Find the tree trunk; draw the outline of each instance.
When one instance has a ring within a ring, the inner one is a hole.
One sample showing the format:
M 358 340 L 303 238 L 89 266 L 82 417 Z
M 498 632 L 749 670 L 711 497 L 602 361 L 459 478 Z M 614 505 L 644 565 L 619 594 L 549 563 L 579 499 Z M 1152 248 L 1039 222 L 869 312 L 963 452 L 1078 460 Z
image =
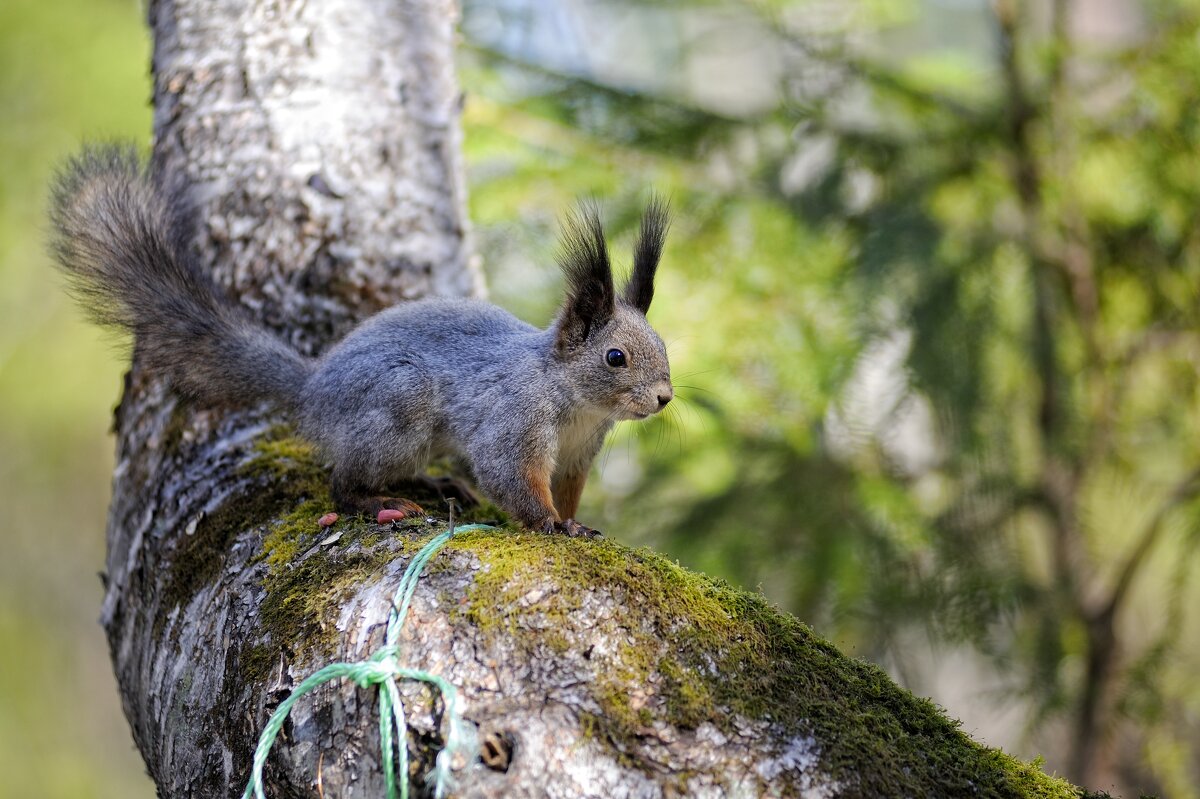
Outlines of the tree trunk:
M 1076 789 L 966 738 L 937 709 L 896 687 L 878 669 L 846 658 L 760 598 L 693 574 L 658 556 L 609 544 L 504 530 L 466 533 L 450 543 L 422 577 L 402 639 L 404 664 L 440 673 L 460 688 L 485 757 L 457 765 L 457 795 L 503 797 L 986 795 L 1078 795 Z M 467 295 L 482 289 L 466 243 L 453 46 L 455 11 L 451 0 L 151 0 L 150 18 L 155 34 L 155 167 L 161 180 L 189 183 L 197 211 L 196 248 L 217 281 L 299 348 L 316 353 L 361 318 L 396 301 L 432 294 Z M 353 519 L 323 531 L 315 520 L 331 508 L 323 467 L 269 409 L 225 411 L 180 406 L 162 383 L 138 369 L 136 355 L 116 420 L 118 459 L 108 530 L 107 589 L 102 612 L 126 713 L 162 797 L 236 797 L 245 785 L 256 740 L 270 713 L 302 678 L 332 660 L 360 660 L 380 644 L 395 586 L 411 554 L 445 522 L 424 520 L 393 528 Z M 267 764 L 272 796 L 382 797 L 376 692 L 334 682 L 299 701 Z M 406 685 L 413 782 L 419 786 L 440 743 L 441 707 L 425 688 Z

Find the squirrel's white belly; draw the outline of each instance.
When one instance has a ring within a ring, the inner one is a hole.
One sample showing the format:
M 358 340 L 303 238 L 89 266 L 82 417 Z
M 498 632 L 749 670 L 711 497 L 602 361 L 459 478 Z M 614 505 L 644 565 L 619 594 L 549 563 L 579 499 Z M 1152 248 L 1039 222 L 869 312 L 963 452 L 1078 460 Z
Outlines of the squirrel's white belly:
M 602 444 L 604 437 L 612 422 L 612 415 L 600 412 L 596 413 L 581 411 L 571 417 L 559 431 L 558 454 L 556 461 L 557 468 L 578 466 L 589 462 Z

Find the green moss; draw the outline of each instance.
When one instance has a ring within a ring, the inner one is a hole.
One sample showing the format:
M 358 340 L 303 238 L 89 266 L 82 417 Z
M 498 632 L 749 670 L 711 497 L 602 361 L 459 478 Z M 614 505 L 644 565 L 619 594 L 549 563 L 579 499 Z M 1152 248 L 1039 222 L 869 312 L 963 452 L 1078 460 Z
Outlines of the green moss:
M 277 426 L 256 443 L 251 457 L 236 470 L 243 482 L 240 488 L 214 511 L 199 519 L 192 533 L 178 537 L 172 557 L 166 599 L 167 608 L 186 605 L 200 588 L 209 583 L 224 566 L 230 543 L 242 531 L 264 524 L 293 510 L 298 503 L 307 503 L 308 508 L 320 506 L 331 510 L 325 471 L 317 461 L 311 445 L 287 435 L 287 428 Z
M 598 676 L 592 688 L 593 697 L 604 711 L 603 718 L 596 720 L 595 727 L 618 742 L 628 739 L 654 721 L 654 714 L 646 705 L 646 696 L 636 689 L 646 685 L 645 652 L 637 650 L 630 642 L 623 642 L 611 668 L 604 669 Z
M 291 657 L 332 656 L 339 638 L 337 628 L 331 623 L 356 587 L 379 575 L 390 562 L 410 548 L 405 536 L 389 536 L 391 546 L 385 546 L 377 524 L 361 517 L 341 517 L 333 528 L 322 528 L 317 520 L 333 508 L 322 482 L 320 492 L 296 499 L 287 511 L 265 529 L 261 551 L 253 559 L 268 566 L 263 583 L 265 593 L 258 616 L 264 647 L 273 655 L 269 658 L 256 657 L 251 652 L 244 665 L 251 678 L 265 678 L 283 650 Z M 275 463 L 296 456 L 297 452 L 286 443 L 270 448 Z M 338 538 L 328 546 L 320 546 L 320 542 L 333 534 Z M 421 520 L 401 526 L 425 529 Z
M 265 561 L 269 568 L 269 575 L 277 575 L 307 549 L 332 532 L 318 525 L 318 520 L 332 509 L 329 501 L 323 497 L 313 499 L 304 499 L 291 511 L 269 526 L 263 540 L 262 549 L 252 562 Z M 346 530 L 344 523 L 337 532 L 345 538 Z
M 265 595 L 259 611 L 259 624 L 276 651 L 283 649 L 293 654 L 332 654 L 338 641 L 338 632 L 330 621 L 336 617 L 342 604 L 357 587 L 381 574 L 391 562 L 416 548 L 416 542 L 403 534 L 390 537 L 390 545 L 384 545 L 374 523 L 358 518 L 338 522 L 335 531 L 341 535 L 335 544 L 327 547 L 316 546 L 320 539 L 331 533 L 315 525 L 319 514 L 301 507 L 268 531 L 260 558 L 269 565 L 263 584 Z M 311 535 L 299 521 L 306 516 L 308 522 L 319 531 Z M 427 528 L 418 524 L 409 525 L 424 532 Z
M 698 674 L 684 668 L 676 658 L 666 655 L 658 661 L 657 670 L 662 677 L 664 684 L 663 692 L 665 701 L 665 707 L 668 717 L 675 719 L 683 728 L 695 728 L 712 714 L 713 698 L 707 682 Z
M 290 429 L 285 426 L 275 426 L 255 443 L 252 457 L 239 468 L 239 473 L 246 476 L 266 478 L 275 482 L 285 482 L 302 487 L 315 495 L 328 496 L 328 474 L 316 457 L 315 448 L 308 442 L 290 435 Z
M 1065 782 L 1045 775 L 1036 767 L 971 741 L 935 705 L 900 688 L 878 667 L 846 657 L 793 617 L 779 611 L 759 596 L 687 570 L 654 552 L 629 549 L 608 541 L 585 541 L 513 531 L 465 533 L 450 546 L 473 553 L 483 565 L 461 613 L 486 632 L 518 636 L 518 643 L 531 650 L 558 648 L 552 629 L 565 641 L 572 618 L 593 588 L 606 588 L 631 608 L 639 624 L 611 659 L 598 665 L 591 695 L 600 711 L 584 720 L 592 737 L 609 742 L 617 755 L 625 759 L 656 720 L 687 729 L 707 723 L 732 733 L 735 717 L 766 722 L 787 734 L 810 735 L 822 743 L 823 768 L 835 778 L 846 778 L 849 795 L 885 796 L 926 795 L 936 785 L 940 795 L 1074 797 L 1080 792 Z
M 243 649 L 240 654 L 240 671 L 244 674 L 250 675 L 257 681 L 266 680 L 273 667 L 277 664 L 279 658 L 278 649 L 264 644 L 256 644 Z
M 265 640 L 243 653 L 241 667 L 253 678 L 266 678 L 284 650 L 290 655 L 331 654 L 337 642 L 337 631 L 330 622 L 355 587 L 377 575 L 408 548 L 407 538 L 390 536 L 386 546 L 379 527 L 370 519 L 343 516 L 332 529 L 321 528 L 317 519 L 334 508 L 328 487 L 328 474 L 310 444 L 294 436 L 287 426 L 275 426 L 256 442 L 248 459 L 236 469 L 243 486 L 214 512 L 200 520 L 192 534 L 180 537 L 173 560 L 168 595 L 169 606 L 184 605 L 224 567 L 232 539 L 248 528 L 263 527 L 262 547 L 250 562 L 266 564 L 265 595 L 257 618 Z M 495 521 L 505 517 L 496 507 L 485 503 L 465 511 L 461 521 Z M 441 498 L 420 485 L 406 487 L 405 494 L 429 510 L 437 509 Z M 427 532 L 429 527 L 416 519 L 401 526 Z M 336 533 L 338 537 L 329 547 L 318 546 L 323 539 Z

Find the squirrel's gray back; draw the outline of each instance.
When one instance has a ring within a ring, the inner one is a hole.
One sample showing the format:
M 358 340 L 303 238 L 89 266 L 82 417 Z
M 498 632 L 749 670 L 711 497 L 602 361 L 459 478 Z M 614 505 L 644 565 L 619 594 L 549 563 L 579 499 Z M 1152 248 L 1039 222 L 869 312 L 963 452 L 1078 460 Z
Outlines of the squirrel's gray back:
M 444 381 L 479 378 L 505 373 L 512 375 L 516 366 L 531 367 L 549 355 L 550 334 L 518 319 L 510 313 L 486 301 L 469 299 L 436 298 L 408 302 L 384 310 L 362 323 L 321 358 L 314 379 L 319 381 L 332 364 L 342 371 L 352 364 L 363 378 L 387 368 L 391 362 L 419 360 L 424 368 Z
M 408 434 L 424 436 L 433 455 L 462 450 L 465 441 L 477 438 L 487 425 L 502 424 L 505 407 L 520 408 L 522 417 L 536 412 L 539 406 L 551 415 L 570 401 L 553 375 L 553 333 L 536 328 L 495 305 L 479 300 L 438 298 L 409 302 L 385 310 L 361 324 L 321 357 L 306 386 L 302 425 L 320 440 L 331 430 L 340 442 L 352 437 L 356 424 L 366 431 L 387 428 L 385 416 L 402 417 Z

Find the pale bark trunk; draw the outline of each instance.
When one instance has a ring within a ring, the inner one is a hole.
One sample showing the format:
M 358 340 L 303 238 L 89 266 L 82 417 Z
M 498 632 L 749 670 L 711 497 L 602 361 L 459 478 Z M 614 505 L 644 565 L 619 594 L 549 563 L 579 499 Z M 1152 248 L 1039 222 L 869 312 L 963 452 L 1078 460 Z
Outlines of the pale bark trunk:
M 507 772 L 476 762 L 460 764 L 457 795 L 475 797 L 782 796 L 871 795 L 893 785 L 899 794 L 964 795 L 963 768 L 986 795 L 1024 796 L 1017 773 L 1041 785 L 1046 779 L 988 754 L 870 667 L 847 660 L 802 627 L 751 598 L 684 573 L 665 561 L 606 544 L 503 533 L 448 548 L 421 582 L 403 639 L 405 663 L 438 672 L 459 686 L 480 736 L 512 743 Z M 359 319 L 396 301 L 433 294 L 468 295 L 482 290 L 466 241 L 453 51 L 455 11 L 451 0 L 154 0 L 155 166 L 161 180 L 190 184 L 199 223 L 194 246 L 214 277 L 274 329 L 305 351 L 318 352 Z M 218 412 L 180 407 L 163 384 L 136 368 L 136 359 L 117 418 L 118 462 L 108 528 L 107 589 L 102 612 L 128 721 L 162 797 L 235 797 L 245 785 L 257 736 L 270 712 L 301 678 L 334 659 L 361 659 L 380 643 L 390 599 L 416 535 L 359 522 L 338 527 L 343 538 L 325 543 L 314 522 L 326 495 L 303 449 L 279 436 L 279 419 L 266 409 Z M 300 701 L 268 764 L 271 796 L 382 797 L 375 693 L 336 682 Z M 424 689 L 405 687 L 416 776 L 426 773 L 438 742 L 440 708 Z
M 155 172 L 166 182 L 187 184 L 196 206 L 196 249 L 213 276 L 276 331 L 307 352 L 318 351 L 366 315 L 403 299 L 431 295 L 476 295 L 482 288 L 479 271 L 469 260 L 460 157 L 459 104 L 453 61 L 456 14 L 453 0 L 253 0 L 152 0 L 148 12 L 154 36 Z M 260 537 L 251 532 L 227 538 L 228 550 L 189 551 L 190 538 L 206 515 L 261 488 L 235 476 L 237 460 L 272 417 L 263 411 L 220 414 L 177 409 L 174 398 L 135 366 L 117 415 L 118 463 L 108 529 L 107 588 L 102 614 L 128 716 L 152 776 L 165 796 L 216 796 L 236 794 L 266 704 L 279 701 L 265 686 L 239 680 L 237 654 L 252 642 L 262 574 L 246 564 Z M 166 588 L 191 556 L 200 575 L 186 578 L 198 592 L 186 606 L 174 606 Z M 378 786 L 369 751 L 357 765 L 367 796 Z M 369 727 L 365 722 L 338 736 L 351 741 Z M 327 758 L 326 784 L 336 784 L 334 760 Z

